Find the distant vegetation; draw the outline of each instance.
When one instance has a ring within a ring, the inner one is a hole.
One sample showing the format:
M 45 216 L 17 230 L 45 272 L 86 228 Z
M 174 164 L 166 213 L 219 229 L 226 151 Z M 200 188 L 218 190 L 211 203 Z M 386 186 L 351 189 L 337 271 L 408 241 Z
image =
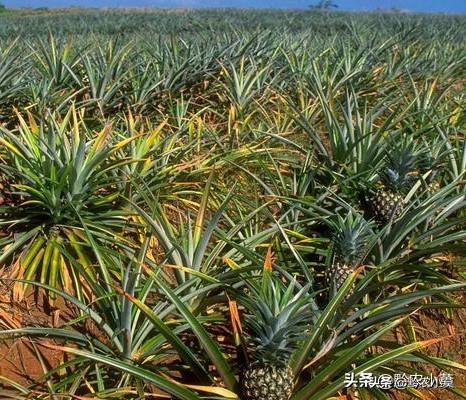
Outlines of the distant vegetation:
M 313 9 L 320 10 L 326 10 L 335 9 L 339 7 L 336 3 L 331 0 L 321 0 L 316 3 L 309 6 Z
M 375 24 L 381 26 L 376 29 L 383 31 L 379 34 L 393 35 L 399 32 L 399 26 L 415 25 L 417 31 L 427 36 L 442 35 L 451 24 L 453 38 L 460 39 L 465 35 L 464 31 L 454 28 L 464 23 L 465 17 L 456 16 L 411 15 L 400 18 L 392 13 L 379 13 L 375 15 L 368 13 L 329 12 L 317 16 L 312 11 L 266 10 L 229 10 L 227 14 L 222 10 L 180 10 L 176 9 L 122 10 L 111 9 L 105 10 L 76 8 L 67 10 L 59 9 L 50 9 L 46 14 L 29 9 L 21 9 L 0 24 L 0 38 L 8 39 L 18 35 L 24 38 L 40 35 L 57 34 L 84 35 L 88 34 L 105 35 L 123 34 L 127 35 L 140 33 L 144 36 L 179 35 L 192 40 L 204 35 L 216 36 L 218 31 L 225 35 L 230 34 L 234 36 L 236 31 L 251 33 L 256 30 L 263 31 L 285 32 L 304 35 L 312 31 L 317 42 L 325 39 L 329 41 L 336 35 L 347 34 L 356 28 L 363 34 L 370 34 L 366 32 Z

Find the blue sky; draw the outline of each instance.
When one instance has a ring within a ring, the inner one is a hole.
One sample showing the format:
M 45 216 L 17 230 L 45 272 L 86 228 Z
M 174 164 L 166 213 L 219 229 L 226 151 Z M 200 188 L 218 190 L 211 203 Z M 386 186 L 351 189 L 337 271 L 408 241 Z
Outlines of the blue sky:
M 62 7 L 72 5 L 86 7 L 92 6 L 109 7 L 158 7 L 263 7 L 290 8 L 305 8 L 310 4 L 314 2 L 313 0 L 194 0 L 4 0 L 0 0 L 2 2 L 9 7 Z M 394 7 L 415 11 L 466 13 L 466 0 L 350 0 L 335 0 L 341 9 L 350 10 L 368 10 L 378 8 L 382 8 L 386 9 Z

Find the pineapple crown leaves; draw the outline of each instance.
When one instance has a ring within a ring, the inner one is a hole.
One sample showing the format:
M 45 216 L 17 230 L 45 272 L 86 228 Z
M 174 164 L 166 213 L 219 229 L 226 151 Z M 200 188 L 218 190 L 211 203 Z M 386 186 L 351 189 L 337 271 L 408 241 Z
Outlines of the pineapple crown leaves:
M 250 289 L 249 294 L 239 297 L 248 313 L 245 318 L 245 324 L 251 340 L 255 345 L 253 359 L 260 363 L 273 363 L 277 365 L 285 365 L 307 328 L 312 316 L 312 311 L 308 301 L 309 297 L 308 293 L 310 285 L 298 289 L 296 280 L 291 281 L 287 287 L 272 271 L 264 269 L 266 285 L 262 284 L 260 288 L 250 282 L 248 285 Z
M 399 144 L 394 144 L 388 148 L 385 160 L 385 166 L 382 172 L 381 177 L 383 183 L 392 190 L 401 192 L 407 189 L 414 179 L 413 175 L 420 164 L 422 158 L 426 153 L 426 149 L 418 144 L 411 137 L 403 139 Z
M 19 125 L 17 132 L 0 129 L 0 141 L 11 149 L 7 163 L 0 168 L 14 184 L 17 194 L 23 196 L 30 210 L 34 209 L 34 213 L 30 212 L 28 218 L 34 215 L 47 218 L 54 223 L 76 222 L 76 210 L 91 215 L 97 210 L 106 210 L 110 215 L 113 211 L 110 204 L 117 199 L 119 192 L 108 183 L 112 181 L 112 174 L 116 174 L 123 165 L 134 162 L 119 151 L 135 138 L 133 137 L 119 141 L 110 138 L 111 125 L 107 125 L 96 137 L 91 139 L 89 127 L 86 127 L 78 112 L 73 105 L 68 112 L 61 124 L 54 120 L 52 114 L 38 124 L 29 112 L 27 121 L 18 113 Z
M 355 267 L 361 263 L 365 257 L 368 250 L 369 245 L 374 237 L 374 233 L 372 227 L 374 223 L 366 221 L 362 215 L 350 211 L 345 218 L 339 215 L 335 219 L 327 221 L 333 231 L 333 253 L 336 260 Z

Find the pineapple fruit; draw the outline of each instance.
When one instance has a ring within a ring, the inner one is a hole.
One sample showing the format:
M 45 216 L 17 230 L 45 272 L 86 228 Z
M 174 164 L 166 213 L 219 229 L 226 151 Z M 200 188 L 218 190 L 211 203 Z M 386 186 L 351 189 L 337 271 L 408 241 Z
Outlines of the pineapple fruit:
M 244 306 L 249 312 L 245 319 L 250 339 L 248 357 L 250 361 L 242 370 L 241 376 L 242 400 L 288 400 L 291 396 L 295 382 L 294 373 L 288 365 L 290 356 L 297 344 L 305 334 L 307 325 L 311 319 L 311 311 L 307 293 L 310 287 L 305 287 L 298 291 L 296 289 L 297 283 L 292 281 L 287 288 L 280 279 L 272 274 L 271 270 L 264 270 L 265 277 L 261 289 L 253 290 L 244 299 Z
M 243 377 L 243 390 L 248 400 L 258 400 L 281 399 L 286 400 L 290 398 L 292 393 L 294 377 L 292 370 L 288 367 L 269 365 L 266 364 L 261 366 L 255 366 L 245 371 Z
M 331 222 L 331 226 L 333 231 L 333 261 L 331 267 L 326 270 L 325 276 L 326 284 L 329 289 L 329 295 L 333 297 L 347 278 L 356 268 L 360 266 L 366 255 L 369 242 L 373 237 L 372 224 L 364 219 L 361 215 L 357 214 L 349 213 L 346 218 L 338 216 L 336 221 Z
M 418 146 L 411 140 L 401 142 L 401 144 L 390 149 L 386 157 L 386 164 L 381 174 L 377 189 L 370 202 L 375 218 L 380 223 L 389 223 L 399 218 L 403 211 L 405 206 L 405 196 L 416 180 L 415 175 L 418 173 L 417 168 L 420 157 L 420 151 Z
M 399 193 L 388 190 L 386 190 L 382 187 L 377 190 L 372 200 L 373 208 L 375 217 L 378 221 L 383 223 L 392 221 L 397 219 L 401 214 L 404 208 L 404 196 Z
M 438 191 L 440 190 L 441 186 L 440 182 L 436 181 L 431 181 L 427 186 L 427 192 L 429 195 L 433 195 L 434 194 Z

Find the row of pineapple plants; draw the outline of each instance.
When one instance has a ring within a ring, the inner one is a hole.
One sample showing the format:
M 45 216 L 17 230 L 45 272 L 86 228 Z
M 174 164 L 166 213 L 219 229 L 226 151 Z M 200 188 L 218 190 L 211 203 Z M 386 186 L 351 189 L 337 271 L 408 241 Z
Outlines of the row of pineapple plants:
M 252 32 L 229 28 L 223 37 L 211 33 L 207 38 L 157 35 L 157 40 L 146 40 L 152 36 L 111 37 L 52 34 L 27 39 L 10 36 L 0 42 L 0 116 L 7 123 L 10 119 L 12 107 L 28 109 L 41 117 L 50 109 L 64 115 L 72 102 L 85 106 L 87 117 L 97 119 L 128 111 L 158 117 L 172 109 L 180 94 L 199 111 L 209 108 L 217 110 L 222 122 L 238 118 L 245 120 L 257 119 L 257 103 L 274 109 L 278 106 L 293 106 L 308 114 L 307 102 L 318 96 L 320 89 L 328 92 L 323 95 L 338 101 L 349 84 L 371 104 L 377 104 L 377 94 L 383 93 L 384 97 L 398 96 L 404 99 L 407 107 L 434 108 L 464 70 L 464 42 L 461 35 L 461 25 L 454 24 L 447 37 L 442 29 L 426 31 L 420 28 L 399 30 L 396 18 L 375 35 L 365 19 L 356 19 L 347 25 L 353 29 L 341 36 L 335 32 L 310 38 L 307 32 Z M 424 51 L 423 45 L 428 42 L 430 51 Z M 417 96 L 420 101 L 411 104 Z

